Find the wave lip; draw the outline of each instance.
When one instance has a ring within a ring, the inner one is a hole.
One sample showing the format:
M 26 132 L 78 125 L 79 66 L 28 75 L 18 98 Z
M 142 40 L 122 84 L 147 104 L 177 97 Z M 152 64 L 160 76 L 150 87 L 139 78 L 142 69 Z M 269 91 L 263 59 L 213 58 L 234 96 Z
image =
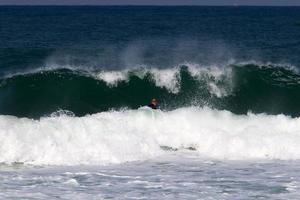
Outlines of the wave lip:
M 227 110 L 237 114 L 245 114 L 249 111 L 254 113 L 283 114 L 295 117 L 300 116 L 300 74 L 288 66 L 275 65 L 239 64 L 223 67 L 211 66 L 207 67 L 186 63 L 186 65 L 166 69 L 148 68 L 141 68 L 111 71 L 89 71 L 69 69 L 57 69 L 35 72 L 27 74 L 19 74 L 0 79 L 0 114 L 12 115 L 22 117 L 38 118 L 50 115 L 58 110 L 68 110 L 79 116 L 117 109 L 127 108 L 136 109 L 142 105 L 146 105 L 150 99 L 154 97 L 160 100 L 161 108 L 165 110 L 173 110 L 181 107 L 196 106 L 202 107 L 207 106 L 221 110 Z
M 6 116 L 0 116 L 0 162 L 9 164 L 14 163 L 20 163 L 36 165 L 77 165 L 81 164 L 94 165 L 103 165 L 107 164 L 143 160 L 167 154 L 171 151 L 193 151 L 203 158 L 227 160 L 278 159 L 286 160 L 295 159 L 300 159 L 300 133 L 300 118 L 292 118 L 282 115 L 273 116 L 262 114 L 235 115 L 227 111 L 220 111 L 204 108 L 189 107 L 167 112 L 154 112 L 146 109 L 108 112 L 100 113 L 83 117 L 74 117 L 63 115 L 59 117 L 49 117 L 36 120 Z

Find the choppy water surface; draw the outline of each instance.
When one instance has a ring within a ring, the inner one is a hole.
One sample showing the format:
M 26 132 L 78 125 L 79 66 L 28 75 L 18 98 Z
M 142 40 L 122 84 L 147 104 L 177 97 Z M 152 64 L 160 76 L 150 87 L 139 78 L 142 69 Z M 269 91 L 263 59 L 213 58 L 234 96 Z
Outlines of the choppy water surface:
M 137 162 L 108 166 L 44 167 L 35 168 L 20 166 L 1 166 L 0 181 L 1 199 L 119 199 L 299 199 L 300 184 L 299 171 L 300 162 L 295 161 L 214 161 L 200 158 L 193 153 L 184 152 L 186 153 L 172 153 L 171 155 L 143 162 Z

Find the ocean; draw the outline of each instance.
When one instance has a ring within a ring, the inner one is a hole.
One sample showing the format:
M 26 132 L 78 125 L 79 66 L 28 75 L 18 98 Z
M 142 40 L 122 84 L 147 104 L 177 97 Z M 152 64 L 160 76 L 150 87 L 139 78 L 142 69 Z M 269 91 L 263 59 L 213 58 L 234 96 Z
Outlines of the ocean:
M 299 176 L 300 154 L 300 7 L 255 7 L 147 6 L 0 6 L 0 199 L 217 199 L 300 199 L 300 180 Z M 160 110 L 152 110 L 145 107 L 154 97 L 159 101 Z

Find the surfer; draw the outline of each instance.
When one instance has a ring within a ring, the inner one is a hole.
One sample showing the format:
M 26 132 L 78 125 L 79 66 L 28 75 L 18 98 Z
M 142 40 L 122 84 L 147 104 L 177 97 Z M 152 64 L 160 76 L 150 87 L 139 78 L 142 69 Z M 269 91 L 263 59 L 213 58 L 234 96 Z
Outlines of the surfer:
M 152 99 L 150 104 L 147 106 L 153 109 L 158 109 L 158 103 L 156 99 Z

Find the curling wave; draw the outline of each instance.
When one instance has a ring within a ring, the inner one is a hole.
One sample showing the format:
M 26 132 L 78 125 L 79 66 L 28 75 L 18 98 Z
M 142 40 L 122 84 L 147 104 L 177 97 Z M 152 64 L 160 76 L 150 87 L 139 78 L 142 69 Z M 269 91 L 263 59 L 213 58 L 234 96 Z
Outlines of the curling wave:
M 165 69 L 144 68 L 114 71 L 89 71 L 66 69 L 57 69 L 37 71 L 30 73 L 18 74 L 0 79 L 0 114 L 12 115 L 22 117 L 40 118 L 42 116 L 47 116 L 58 110 L 68 110 L 79 116 L 106 111 L 113 109 L 128 108 L 135 109 L 148 103 L 149 99 L 155 97 L 159 99 L 162 109 L 169 110 L 189 106 L 208 106 L 212 108 L 227 110 L 237 114 L 245 114 L 249 111 L 255 113 L 284 114 L 296 117 L 300 115 L 300 76 L 296 71 L 283 66 L 248 64 L 232 65 L 223 68 L 213 67 L 203 67 L 188 65 Z

